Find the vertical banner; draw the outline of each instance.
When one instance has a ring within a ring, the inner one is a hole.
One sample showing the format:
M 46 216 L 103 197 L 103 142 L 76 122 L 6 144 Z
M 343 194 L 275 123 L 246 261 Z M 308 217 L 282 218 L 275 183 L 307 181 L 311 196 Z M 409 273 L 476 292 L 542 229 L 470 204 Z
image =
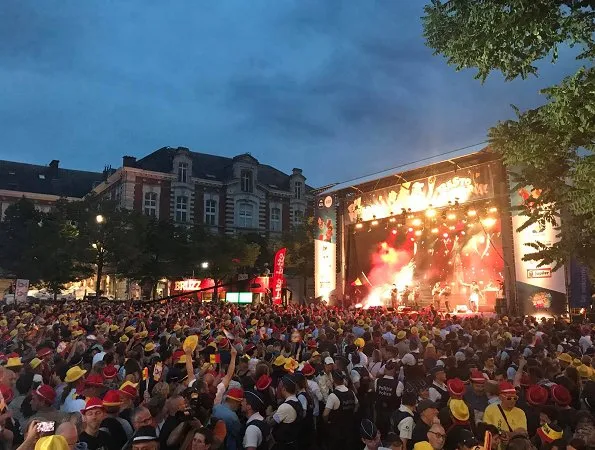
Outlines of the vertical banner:
M 527 216 L 521 211 L 512 211 L 512 218 L 517 298 L 522 312 L 528 315 L 538 314 L 542 315 L 563 314 L 566 310 L 566 299 L 567 295 L 565 269 L 561 266 L 555 273 L 552 266 L 544 266 L 538 267 L 540 261 L 524 261 L 523 256 L 536 251 L 527 244 L 538 242 L 547 245 L 551 245 L 558 241 L 556 227 L 550 223 L 542 224 L 536 223 L 519 232 L 517 230 L 527 221 Z M 523 205 L 531 209 L 532 199 L 537 199 L 542 191 L 528 186 L 511 193 L 511 203 L 513 207 Z
M 17 279 L 15 289 L 15 301 L 17 305 L 21 303 L 25 303 L 27 299 L 27 296 L 29 288 L 29 280 L 25 279 Z
M 587 268 L 579 263 L 575 260 L 572 260 L 570 264 L 570 291 L 569 304 L 570 308 L 588 308 L 591 304 L 592 286 L 589 277 Z
M 336 212 L 336 206 L 332 196 L 326 196 L 318 199 L 317 202 L 315 240 L 315 297 L 322 297 L 325 301 L 329 301 L 336 288 Z
M 274 261 L 273 270 L 272 297 L 273 304 L 281 304 L 282 300 L 282 291 L 285 280 L 284 273 L 285 260 L 286 252 L 286 248 L 281 248 L 283 249 L 278 250 L 275 256 Z

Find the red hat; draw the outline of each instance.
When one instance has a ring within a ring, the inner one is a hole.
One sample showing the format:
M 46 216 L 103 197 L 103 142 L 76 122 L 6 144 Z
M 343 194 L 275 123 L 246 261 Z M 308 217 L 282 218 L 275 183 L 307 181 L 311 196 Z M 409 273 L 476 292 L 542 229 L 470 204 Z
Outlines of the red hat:
M 266 390 L 270 386 L 272 382 L 272 378 L 266 374 L 262 374 L 257 381 L 256 386 L 257 390 L 262 391 Z
M 101 375 L 97 374 L 90 374 L 86 379 L 84 384 L 88 387 L 103 387 L 103 378 Z
M 125 382 L 125 384 L 121 386 L 119 390 L 120 394 L 125 396 L 128 398 L 132 399 L 136 399 L 138 394 L 137 393 L 137 389 L 131 384 L 126 384 Z
M 484 384 L 486 382 L 486 378 L 484 377 L 483 373 L 476 369 L 471 370 L 470 378 L 471 382 L 480 384 Z
M 567 388 L 561 385 L 557 384 L 551 387 L 551 396 L 555 403 L 559 406 L 567 406 L 571 403 L 572 399 L 571 395 Z
M 42 384 L 34 391 L 35 394 L 42 399 L 51 406 L 55 401 L 56 397 L 56 393 L 55 391 L 50 385 Z
M 80 412 L 83 414 L 94 409 L 105 409 L 103 402 L 100 398 L 94 397 L 90 398 L 86 401 L 85 408 Z
M 237 401 L 242 401 L 244 398 L 244 393 L 243 389 L 237 388 L 231 388 L 227 393 L 227 398 L 230 399 Z
M 310 339 L 307 344 L 308 348 L 317 348 L 317 343 L 314 339 Z
M 103 376 L 106 380 L 111 380 L 117 377 L 118 370 L 117 370 L 115 366 L 111 365 L 106 365 L 108 366 L 105 366 L 102 372 Z
M 499 388 L 500 394 L 516 394 L 516 391 L 514 387 L 510 382 L 504 381 L 499 384 Z
M 526 399 L 529 404 L 535 406 L 542 406 L 546 404 L 548 399 L 548 390 L 544 387 L 540 385 L 531 385 L 526 391 Z
M 52 350 L 49 348 L 45 347 L 40 349 L 37 351 L 37 357 L 41 359 L 52 354 Z
M 6 404 L 10 403 L 12 400 L 14 395 L 12 389 L 9 387 L 4 385 L 0 385 L 0 392 L 2 395 Z
M 217 344 L 219 348 L 224 348 L 228 346 L 229 345 L 229 341 L 228 339 L 224 337 L 225 338 L 220 339 Z
M 308 376 L 314 375 L 315 371 L 314 367 L 308 363 L 305 363 L 301 371 L 302 374 L 307 377 Z
M 109 390 L 105 395 L 103 401 L 103 405 L 106 406 L 118 406 L 122 405 L 122 399 L 121 401 L 120 391 L 116 390 Z
M 465 390 L 465 386 L 463 382 L 463 381 L 458 378 L 454 378 L 447 381 L 447 387 L 449 392 L 452 397 L 462 397 L 464 394 Z

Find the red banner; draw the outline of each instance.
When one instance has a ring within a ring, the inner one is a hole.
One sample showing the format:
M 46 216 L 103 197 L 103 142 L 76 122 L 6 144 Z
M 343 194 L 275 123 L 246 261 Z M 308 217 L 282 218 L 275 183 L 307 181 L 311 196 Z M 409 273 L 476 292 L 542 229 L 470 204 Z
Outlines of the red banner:
M 282 304 L 282 289 L 285 282 L 284 271 L 286 251 L 286 248 L 282 248 L 276 253 L 274 261 L 273 272 L 273 282 L 271 287 L 272 291 L 272 299 L 274 304 Z

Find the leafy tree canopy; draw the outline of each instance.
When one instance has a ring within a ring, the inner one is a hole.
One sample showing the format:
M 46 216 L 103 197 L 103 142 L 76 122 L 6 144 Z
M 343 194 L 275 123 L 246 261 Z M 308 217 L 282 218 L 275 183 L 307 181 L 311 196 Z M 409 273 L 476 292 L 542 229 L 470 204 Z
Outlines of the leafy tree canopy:
M 515 108 L 516 119 L 499 122 L 488 133 L 491 147 L 502 155 L 505 163 L 514 172 L 517 187 L 529 185 L 542 192 L 538 199 L 532 199 L 531 209 L 525 205 L 524 213 L 528 218 L 523 227 L 546 221 L 555 224 L 561 240 L 550 246 L 537 242 L 533 245 L 534 251 L 525 258 L 558 267 L 572 258 L 576 258 L 590 268 L 591 274 L 595 275 L 595 134 L 595 73 L 592 62 L 595 55 L 595 14 L 593 0 L 436 0 L 425 7 L 424 32 L 428 46 L 447 58 L 448 63 L 458 69 L 477 68 L 476 77 L 483 82 L 491 72 L 500 71 L 508 81 L 519 77 L 538 76 L 537 62 L 547 58 L 553 63 L 557 61 L 559 48 L 577 47 L 579 51 L 577 58 L 583 65 L 557 85 L 542 90 L 546 103 L 539 109 L 524 111 Z M 560 214 L 564 223 L 560 227 Z

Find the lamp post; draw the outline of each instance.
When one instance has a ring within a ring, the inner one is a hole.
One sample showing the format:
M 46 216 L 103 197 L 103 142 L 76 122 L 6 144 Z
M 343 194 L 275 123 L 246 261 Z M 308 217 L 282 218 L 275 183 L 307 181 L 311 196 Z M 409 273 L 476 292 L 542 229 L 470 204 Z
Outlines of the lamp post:
M 100 294 L 102 273 L 104 262 L 103 234 L 103 229 L 102 225 L 105 221 L 104 215 L 98 214 L 95 219 L 98 226 L 100 230 L 100 234 L 101 238 L 99 242 L 92 244 L 92 247 L 97 250 L 97 262 L 96 260 L 97 268 L 96 279 L 95 294 L 96 300 L 99 300 Z

